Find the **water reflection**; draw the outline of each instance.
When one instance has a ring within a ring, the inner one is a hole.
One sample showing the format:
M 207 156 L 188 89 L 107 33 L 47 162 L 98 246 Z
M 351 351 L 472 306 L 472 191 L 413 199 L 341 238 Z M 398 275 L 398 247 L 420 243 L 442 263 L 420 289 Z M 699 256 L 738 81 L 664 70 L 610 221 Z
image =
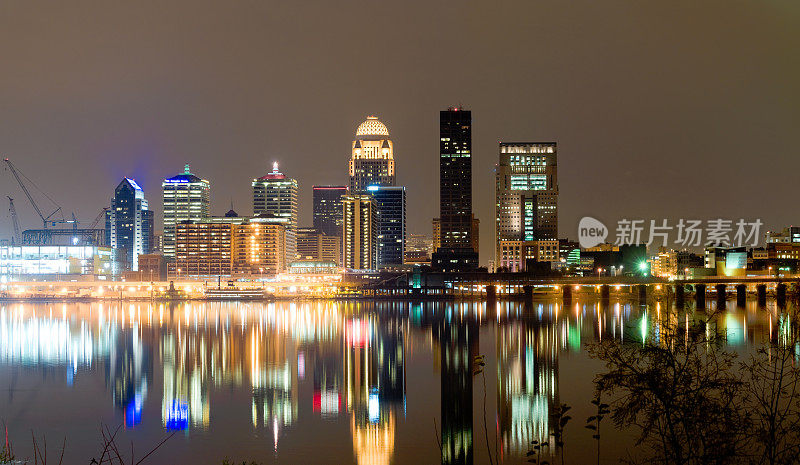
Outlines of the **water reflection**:
M 160 424 L 164 430 L 206 431 L 215 423 L 214 394 L 226 391 L 247 392 L 250 399 L 250 430 L 271 438 L 271 448 L 279 462 L 282 440 L 295 430 L 300 437 L 314 420 L 322 423 L 312 428 L 316 435 L 345 428 L 352 441 L 351 456 L 335 459 L 363 464 L 385 464 L 399 459 L 402 425 L 430 429 L 431 442 L 440 440 L 440 461 L 447 464 L 471 464 L 486 454 L 483 434 L 502 458 L 524 456 L 532 440 L 552 440 L 551 413 L 564 394 L 560 376 L 560 357 L 580 352 L 584 343 L 610 338 L 625 343 L 667 340 L 665 331 L 685 331 L 693 319 L 707 318 L 709 309 L 678 310 L 660 302 L 646 307 L 628 303 L 578 302 L 566 307 L 556 302 L 538 303 L 528 307 L 512 303 L 495 305 L 440 303 L 347 303 L 316 302 L 276 304 L 191 304 L 169 305 L 129 304 L 7 305 L 0 308 L 0 366 L 58 374 L 45 382 L 72 386 L 76 379 L 103 377 L 111 402 L 128 428 L 143 428 L 143 418 L 159 415 L 151 406 L 160 403 Z M 729 346 L 750 347 L 769 339 L 788 339 L 790 318 L 774 306 L 737 308 L 731 304 L 707 326 L 707 330 L 726 335 Z M 420 383 L 432 372 L 439 377 L 439 391 L 408 399 L 408 383 Z M 486 381 L 474 375 L 476 355 L 487 354 Z M 408 417 L 409 401 L 426 405 L 428 418 Z M 484 388 L 488 394 L 488 418 L 485 432 L 481 410 Z M 15 406 L 13 379 L 0 386 L 9 390 L 8 406 Z M 311 437 L 289 442 L 294 449 L 314 441 Z M 74 407 L 98 409 L 98 405 Z

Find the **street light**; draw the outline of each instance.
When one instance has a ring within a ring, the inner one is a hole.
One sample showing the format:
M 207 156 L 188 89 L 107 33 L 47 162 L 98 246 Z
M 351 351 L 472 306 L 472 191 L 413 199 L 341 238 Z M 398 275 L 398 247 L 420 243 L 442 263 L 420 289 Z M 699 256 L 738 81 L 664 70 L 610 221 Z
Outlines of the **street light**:
M 647 261 L 642 261 L 641 263 L 640 261 L 639 267 L 640 271 L 642 271 L 643 276 L 645 276 L 646 277 L 648 273 L 648 265 Z

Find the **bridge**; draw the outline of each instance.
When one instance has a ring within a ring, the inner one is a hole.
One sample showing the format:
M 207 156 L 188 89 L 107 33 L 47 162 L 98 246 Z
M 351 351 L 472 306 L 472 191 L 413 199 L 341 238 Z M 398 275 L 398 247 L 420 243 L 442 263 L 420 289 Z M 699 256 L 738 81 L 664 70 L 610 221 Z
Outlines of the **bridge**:
M 719 301 L 727 299 L 729 293 L 734 293 L 738 302 L 743 303 L 749 294 L 755 295 L 760 302 L 765 302 L 768 294 L 775 296 L 779 303 L 785 302 L 787 295 L 800 296 L 800 275 L 776 276 L 707 277 L 670 280 L 665 278 L 628 276 L 544 277 L 523 273 L 439 273 L 411 273 L 392 276 L 371 282 L 349 283 L 345 280 L 340 286 L 351 293 L 369 298 L 410 299 L 481 299 L 488 300 L 505 299 L 530 300 L 537 296 L 548 297 L 561 297 L 566 303 L 578 295 L 608 299 L 613 297 L 645 300 L 649 297 L 662 298 L 672 298 L 680 302 L 692 295 L 701 304 L 711 294 Z

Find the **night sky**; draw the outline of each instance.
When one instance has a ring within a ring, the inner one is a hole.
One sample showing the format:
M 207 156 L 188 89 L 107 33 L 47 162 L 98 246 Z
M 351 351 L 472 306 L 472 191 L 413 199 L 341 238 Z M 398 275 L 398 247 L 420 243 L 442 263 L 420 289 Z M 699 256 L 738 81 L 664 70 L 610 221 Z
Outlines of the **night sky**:
M 212 213 L 221 215 L 233 204 L 240 214 L 252 214 L 250 182 L 279 160 L 282 172 L 300 181 L 301 225 L 311 224 L 311 185 L 347 183 L 347 164 L 356 126 L 372 113 L 387 125 L 394 142 L 398 184 L 408 186 L 409 232 L 431 233 L 430 219 L 438 214 L 438 111 L 459 103 L 473 112 L 473 175 L 475 212 L 481 221 L 481 262 L 493 258 L 494 167 L 498 141 L 557 141 L 559 145 L 560 236 L 575 238 L 578 218 L 589 214 L 613 224 L 620 218 L 762 218 L 769 228 L 800 222 L 795 191 L 800 165 L 798 142 L 800 118 L 800 3 L 795 0 L 711 1 L 574 0 L 502 2 L 295 1 L 289 2 L 246 1 L 205 3 L 195 2 L 3 2 L 0 6 L 0 151 L 64 207 L 89 223 L 108 202 L 122 176 L 134 177 L 143 187 L 160 224 L 160 181 L 191 163 L 194 173 L 212 181 Z M 24 229 L 41 226 L 10 174 L 2 173 L 2 195 L 15 196 Z M 10 221 L 3 201 L 0 234 L 10 236 Z

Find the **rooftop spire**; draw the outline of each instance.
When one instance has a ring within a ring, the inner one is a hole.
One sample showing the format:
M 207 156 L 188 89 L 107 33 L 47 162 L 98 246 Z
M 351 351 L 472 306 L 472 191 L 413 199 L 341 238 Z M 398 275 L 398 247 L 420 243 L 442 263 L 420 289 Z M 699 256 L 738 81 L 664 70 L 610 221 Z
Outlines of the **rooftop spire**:
M 190 170 L 190 166 L 189 163 L 186 163 L 184 169 L 184 174 L 191 174 Z

